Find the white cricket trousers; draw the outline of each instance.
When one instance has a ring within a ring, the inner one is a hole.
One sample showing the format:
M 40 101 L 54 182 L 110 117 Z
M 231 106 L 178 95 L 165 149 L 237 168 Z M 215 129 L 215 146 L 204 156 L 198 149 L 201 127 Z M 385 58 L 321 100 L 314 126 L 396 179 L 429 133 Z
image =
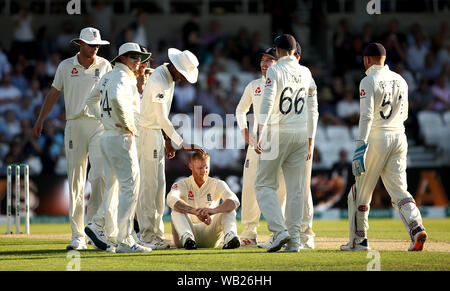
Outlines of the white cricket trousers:
M 369 147 L 367 151 L 365 163 L 366 171 L 363 175 L 356 177 L 355 185 L 353 185 L 348 195 L 348 207 L 349 229 L 350 242 L 354 243 L 358 243 L 367 238 L 367 231 L 369 228 L 368 219 L 372 194 L 375 187 L 380 176 L 386 189 L 390 196 L 392 203 L 402 220 L 407 230 L 411 236 L 411 231 L 418 226 L 422 226 L 422 220 L 420 212 L 416 205 L 412 196 L 407 190 L 406 168 L 407 166 L 407 148 L 408 148 L 406 135 L 402 132 L 397 132 L 377 130 L 372 130 L 368 139 Z
M 276 132 L 268 128 L 267 135 L 272 136 L 272 142 L 264 137 L 262 143 L 263 153 L 260 155 L 255 187 L 257 200 L 262 213 L 268 224 L 268 229 L 275 235 L 283 231 L 287 230 L 292 239 L 300 242 L 300 231 L 304 208 L 305 193 L 306 165 L 306 161 L 309 145 L 306 131 L 296 132 Z M 281 207 L 278 202 L 276 191 L 279 185 L 279 173 L 281 169 L 283 171 L 286 188 L 286 203 L 285 218 L 283 218 Z M 264 152 L 277 151 L 277 156 L 270 158 L 265 158 Z M 274 138 L 278 133 L 278 141 Z
M 164 239 L 164 228 L 163 217 L 165 206 L 165 193 L 166 189 L 165 170 L 165 151 L 164 140 L 160 129 L 151 129 L 140 127 L 138 141 L 138 155 L 140 171 L 141 175 L 139 196 L 136 213 L 140 231 L 140 240 L 146 243 L 150 243 L 156 238 Z
M 104 195 L 105 219 L 105 235 L 108 240 L 120 244 L 132 245 L 135 243 L 132 237 L 134 215 L 139 192 L 139 178 L 140 174 L 139 169 L 135 137 L 130 134 L 124 134 L 114 130 L 106 130 L 101 137 L 101 145 L 105 162 L 106 191 Z
M 261 213 L 257 201 L 256 202 L 255 187 L 256 175 L 258 166 L 259 156 L 254 150 L 253 148 L 248 148 L 244 166 L 243 179 L 241 213 L 241 221 L 244 227 L 241 237 L 244 239 L 257 239 L 257 230 Z M 313 207 L 312 194 L 308 183 L 305 187 L 309 190 L 307 195 L 305 195 L 304 208 L 301 226 L 300 234 L 303 243 L 313 240 L 315 234 L 312 229 L 313 221 Z M 284 177 L 282 171 L 280 171 L 279 182 L 279 186 L 277 190 L 277 194 L 279 205 L 280 205 L 283 217 L 285 216 L 286 192 Z M 309 181 L 311 177 L 311 160 L 307 164 L 307 175 L 309 173 Z
M 246 158 L 244 163 L 243 178 L 241 213 L 241 221 L 244 227 L 241 237 L 243 239 L 257 239 L 257 226 L 258 228 L 261 212 L 256 200 L 255 189 L 256 174 L 258 168 L 259 156 L 252 147 L 248 147 Z M 286 198 L 286 194 L 284 178 L 282 171 L 280 171 L 279 179 L 280 183 L 277 192 L 278 202 L 281 208 L 282 214 L 284 218 L 284 215 Z
M 103 158 L 100 146 L 100 136 L 103 131 L 103 125 L 99 120 L 87 117 L 82 117 L 72 120 L 67 120 L 65 130 L 64 138 L 67 172 L 69 188 L 69 218 L 72 231 L 72 239 L 81 238 L 85 238 L 84 227 L 84 195 L 88 158 L 90 163 L 90 169 L 88 179 L 91 184 L 91 192 L 89 201 L 87 207 L 87 216 L 89 221 L 99 209 L 102 202 L 105 185 L 103 162 Z
M 174 226 L 179 238 L 179 248 L 183 247 L 181 244 L 181 238 L 187 233 L 194 237 L 195 240 L 198 247 L 203 248 L 214 248 L 218 246 L 222 240 L 223 235 L 231 231 L 237 234 L 236 214 L 235 210 L 225 213 L 216 214 L 211 216 L 211 224 L 207 225 L 203 223 L 193 223 L 190 217 L 190 214 L 185 214 L 172 210 L 171 216 L 173 225 Z

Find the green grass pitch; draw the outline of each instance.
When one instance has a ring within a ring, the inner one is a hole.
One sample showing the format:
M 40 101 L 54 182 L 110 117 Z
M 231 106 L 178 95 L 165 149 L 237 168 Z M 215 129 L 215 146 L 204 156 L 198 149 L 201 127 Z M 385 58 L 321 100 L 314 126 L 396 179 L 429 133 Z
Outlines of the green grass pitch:
M 211 249 L 200 249 L 192 251 L 181 249 L 173 249 L 154 251 L 148 254 L 111 254 L 88 247 L 88 250 L 79 252 L 79 267 L 81 271 L 114 270 L 205 271 L 299 271 L 303 270 L 320 271 L 366 271 L 368 264 L 376 257 L 370 252 L 343 252 L 338 249 L 340 244 L 347 243 L 348 224 L 346 220 L 329 221 L 318 220 L 313 222 L 316 235 L 316 250 L 302 250 L 298 253 L 267 253 L 264 249 L 248 248 L 241 248 L 233 250 Z M 383 271 L 450 270 L 450 218 L 444 219 L 425 219 L 424 223 L 429 236 L 423 252 L 410 252 L 406 251 L 409 246 L 409 237 L 400 221 L 395 219 L 370 219 L 369 240 L 373 249 L 379 252 L 379 268 Z M 47 270 L 64 271 L 73 267 L 74 257 L 65 248 L 69 242 L 70 234 L 70 224 L 32 224 L 30 238 L 23 235 L 13 236 L 2 235 L 6 232 L 6 226 L 0 226 L 0 271 L 13 270 Z M 269 234 L 266 223 L 262 220 L 258 233 L 266 238 Z M 171 234 L 171 223 L 166 223 L 166 233 Z M 242 232 L 242 225 L 238 222 L 238 231 Z

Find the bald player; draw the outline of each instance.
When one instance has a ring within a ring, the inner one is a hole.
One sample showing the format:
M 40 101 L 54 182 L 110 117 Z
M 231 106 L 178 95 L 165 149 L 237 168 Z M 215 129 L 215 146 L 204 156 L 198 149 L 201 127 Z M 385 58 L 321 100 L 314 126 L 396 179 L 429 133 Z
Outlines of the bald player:
M 92 218 L 99 208 L 102 202 L 105 183 L 103 168 L 103 159 L 100 147 L 100 136 L 103 131 L 103 126 L 100 120 L 86 107 L 86 99 L 103 75 L 112 70 L 110 62 L 96 54 L 100 46 L 109 44 L 109 42 L 101 39 L 100 33 L 96 28 L 88 27 L 81 30 L 79 38 L 70 41 L 79 45 L 79 51 L 76 55 L 61 62 L 58 66 L 52 86 L 44 101 L 39 116 L 33 129 L 34 138 L 40 138 L 44 121 L 57 101 L 61 93 L 64 92 L 64 96 L 66 115 L 66 124 L 64 138 L 69 190 L 69 218 L 72 231 L 72 242 L 67 246 L 67 250 L 77 250 L 86 249 L 84 226 L 84 189 L 88 158 L 91 166 L 88 178 L 92 186 L 92 190 L 87 209 L 88 221 Z
M 167 203 L 172 209 L 172 228 L 175 246 L 187 249 L 206 248 L 214 248 L 218 246 L 223 238 L 223 249 L 232 249 L 240 247 L 240 241 L 237 235 L 236 214 L 236 209 L 240 204 L 237 196 L 233 193 L 225 182 L 221 180 L 209 177 L 210 161 L 210 157 L 206 154 L 194 153 L 191 157 L 189 167 L 192 172 L 191 176 L 183 179 L 173 184 L 170 192 L 167 196 Z
M 386 50 L 380 43 L 371 43 L 365 49 L 363 54 L 366 77 L 360 82 L 360 116 L 358 134 L 358 138 L 355 143 L 355 151 L 352 164 L 352 169 L 356 181 L 348 195 L 349 241 L 346 245 L 341 245 L 341 250 L 347 251 L 370 250 L 367 236 L 369 211 L 373 191 L 380 176 L 386 189 L 390 196 L 394 207 L 399 214 L 411 239 L 410 251 L 421 251 L 427 238 L 427 234 L 422 224 L 422 218 L 413 198 L 407 190 L 406 170 L 407 164 L 407 140 L 403 123 L 408 118 L 408 87 L 406 81 L 398 74 L 390 70 L 388 66 L 384 64 L 386 57 Z
M 267 221 L 269 230 L 274 234 L 267 250 L 269 252 L 276 252 L 286 243 L 286 252 L 298 252 L 300 248 L 300 231 L 303 214 L 306 186 L 306 162 L 311 159 L 318 117 L 316 86 L 309 69 L 299 64 L 297 59 L 294 55 L 296 50 L 296 40 L 292 35 L 284 34 L 275 39 L 275 45 L 278 62 L 267 70 L 265 86 L 258 118 L 257 146 L 255 150 L 260 155 L 255 187 L 257 200 L 262 213 Z M 283 171 L 286 188 L 286 208 L 284 219 L 276 194 L 279 183 L 279 171 Z

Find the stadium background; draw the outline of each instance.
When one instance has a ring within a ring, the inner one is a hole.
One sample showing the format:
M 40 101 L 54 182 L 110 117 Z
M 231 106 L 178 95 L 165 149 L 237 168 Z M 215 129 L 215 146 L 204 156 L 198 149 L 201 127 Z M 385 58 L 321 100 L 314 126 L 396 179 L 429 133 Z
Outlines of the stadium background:
M 167 47 L 192 50 L 200 60 L 200 75 L 198 84 L 177 84 L 171 118 L 178 113 L 187 113 L 193 119 L 193 105 L 202 105 L 202 114 L 216 113 L 225 118 L 227 114 L 233 114 L 244 88 L 249 81 L 259 76 L 259 51 L 272 45 L 273 38 L 281 32 L 293 34 L 302 46 L 302 64 L 309 67 L 318 86 L 319 110 L 320 115 L 313 166 L 312 187 L 316 218 L 338 218 L 346 216 L 346 196 L 353 181 L 350 162 L 359 109 L 358 84 L 364 73 L 361 54 L 365 44 L 374 40 L 383 43 L 388 51 L 387 64 L 407 80 L 409 87 L 409 118 L 406 124 L 409 145 L 408 162 L 408 180 L 409 190 L 422 210 L 423 217 L 449 217 L 450 161 L 450 39 L 448 24 L 450 0 L 380 1 L 381 14 L 369 15 L 366 10 L 367 1 L 352 0 L 242 1 L 184 0 L 148 1 L 80 0 L 81 14 L 68 14 L 66 6 L 69 1 L 58 0 L 32 1 L 0 0 L 0 87 L 0 193 L 1 209 L 0 224 L 4 224 L 6 204 L 6 166 L 11 163 L 23 162 L 30 165 L 32 222 L 66 220 L 68 199 L 63 139 L 65 121 L 64 103 L 61 97 L 47 120 L 41 140 L 32 140 L 31 130 L 60 61 L 75 54 L 78 49 L 68 41 L 77 37 L 81 28 L 91 26 L 99 28 L 103 39 L 111 41 L 111 46 L 102 47 L 97 54 L 108 59 L 115 56 L 120 45 L 127 41 L 139 42 L 153 52 L 151 66 L 155 68 L 167 59 Z M 212 176 L 222 177 L 240 197 L 242 182 L 242 170 L 245 154 L 243 149 L 209 150 L 211 156 Z M 182 152 L 177 152 L 176 158 L 166 163 L 167 188 L 179 177 L 190 175 L 186 163 L 188 156 Z M 389 198 L 380 180 L 372 201 L 372 216 L 394 217 Z M 206 124 L 191 122 L 195 130 L 212 128 Z M 86 185 L 86 202 L 91 188 Z M 239 131 L 235 129 L 235 136 L 240 139 Z

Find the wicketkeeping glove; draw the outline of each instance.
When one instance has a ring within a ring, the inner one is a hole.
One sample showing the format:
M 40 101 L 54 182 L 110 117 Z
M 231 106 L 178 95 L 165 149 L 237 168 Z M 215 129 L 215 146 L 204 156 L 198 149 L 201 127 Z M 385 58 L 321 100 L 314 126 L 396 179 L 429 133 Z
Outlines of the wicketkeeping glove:
M 356 140 L 356 149 L 354 153 L 352 164 L 352 171 L 354 176 L 359 176 L 365 173 L 365 160 L 367 151 L 369 144 L 361 140 Z

